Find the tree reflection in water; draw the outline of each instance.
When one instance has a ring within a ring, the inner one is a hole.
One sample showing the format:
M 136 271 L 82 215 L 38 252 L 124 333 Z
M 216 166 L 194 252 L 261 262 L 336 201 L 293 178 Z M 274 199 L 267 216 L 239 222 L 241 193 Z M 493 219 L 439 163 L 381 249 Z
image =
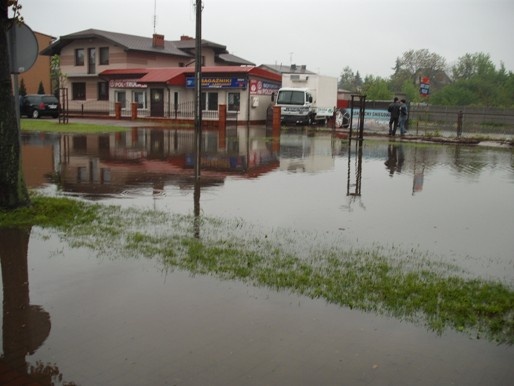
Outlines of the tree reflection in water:
M 36 381 L 43 385 L 53 385 L 56 380 L 62 381 L 62 375 L 56 365 L 38 362 L 34 365 L 26 363 L 26 356 L 34 354 L 41 346 L 49 335 L 51 327 L 50 315 L 40 306 L 30 304 L 27 252 L 31 231 L 31 227 L 16 229 L 0 229 L 0 251 L 3 291 L 3 324 L 2 329 L 3 347 L 3 353 L 0 359 L 0 363 L 8 368 L 9 376 L 21 384 Z M 0 375 L 0 384 L 4 382 L 4 375 Z M 74 385 L 69 382 L 65 385 Z M 7 372 L 3 370 L 3 374 Z

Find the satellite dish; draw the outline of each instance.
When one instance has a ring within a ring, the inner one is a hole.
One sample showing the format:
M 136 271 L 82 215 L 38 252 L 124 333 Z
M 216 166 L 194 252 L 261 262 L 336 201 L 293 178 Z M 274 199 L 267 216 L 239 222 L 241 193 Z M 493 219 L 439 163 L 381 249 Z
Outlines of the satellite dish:
M 36 60 L 39 52 L 38 42 L 34 33 L 26 24 L 18 22 L 13 22 L 8 31 L 8 45 L 10 57 L 10 70 L 11 74 L 19 74 L 27 71 L 32 67 Z

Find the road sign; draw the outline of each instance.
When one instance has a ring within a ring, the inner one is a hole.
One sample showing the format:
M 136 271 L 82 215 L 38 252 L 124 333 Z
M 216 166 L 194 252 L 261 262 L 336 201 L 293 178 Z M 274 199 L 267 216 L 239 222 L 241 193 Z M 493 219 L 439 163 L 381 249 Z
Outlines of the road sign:
M 429 95 L 430 87 L 430 80 L 428 77 L 424 77 L 421 79 L 420 86 L 420 95 L 426 97 Z
M 11 74 L 19 74 L 28 71 L 34 64 L 37 58 L 39 50 L 38 43 L 35 35 L 31 29 L 26 24 L 17 22 L 13 22 L 8 32 L 8 42 L 10 58 L 10 70 Z

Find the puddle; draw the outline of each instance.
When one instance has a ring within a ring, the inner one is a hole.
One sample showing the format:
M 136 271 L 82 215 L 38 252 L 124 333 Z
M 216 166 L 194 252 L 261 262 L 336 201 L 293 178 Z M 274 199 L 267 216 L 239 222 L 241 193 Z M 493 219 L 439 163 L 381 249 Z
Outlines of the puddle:
M 88 249 L 71 249 L 50 232 L 34 227 L 28 232 L 8 235 L 2 230 L 3 349 L 1 362 L 46 384 L 117 385 L 166 384 L 174 385 L 283 384 L 422 385 L 445 384 L 486 385 L 509 385 L 514 375 L 512 346 L 500 345 L 448 330 L 440 336 L 409 322 L 349 309 L 287 293 L 170 269 L 154 260 L 92 254 Z M 512 150 L 438 145 L 418 145 L 366 140 L 362 146 L 327 134 L 284 133 L 273 141 L 263 129 L 233 131 L 222 144 L 216 132 L 206 134 L 206 161 L 196 206 L 191 160 L 191 139 L 187 132 L 144 129 L 133 129 L 126 133 L 98 136 L 24 135 L 25 172 L 28 184 L 51 195 L 69 195 L 116 205 L 184 214 L 200 209 L 202 215 L 244 222 L 251 229 L 289 240 L 292 249 L 320 245 L 381 245 L 391 249 L 418 250 L 435 260 L 459 266 L 471 277 L 491 278 L 512 285 L 514 280 L 512 225 L 514 186 L 514 160 Z M 3 258 L 8 255 L 20 264 Z

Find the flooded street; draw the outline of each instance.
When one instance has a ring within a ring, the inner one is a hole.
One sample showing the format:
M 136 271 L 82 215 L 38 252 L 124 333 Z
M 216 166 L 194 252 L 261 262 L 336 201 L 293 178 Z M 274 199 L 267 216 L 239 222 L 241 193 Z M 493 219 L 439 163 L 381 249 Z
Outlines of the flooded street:
M 35 227 L 27 231 L 0 230 L 4 306 L 2 316 L 2 362 L 44 384 L 95 385 L 510 385 L 514 376 L 514 350 L 511 345 L 494 343 L 448 329 L 440 335 L 420 325 L 392 317 L 356 310 L 289 293 L 182 271 L 150 259 L 106 255 L 71 247 L 55 233 Z M 460 146 L 368 139 L 360 143 L 329 133 L 283 132 L 275 139 L 265 128 L 233 129 L 222 136 L 216 131 L 204 132 L 201 185 L 195 187 L 193 176 L 193 135 L 191 131 L 135 128 L 123 133 L 92 135 L 23 134 L 24 171 L 28 186 L 50 195 L 62 195 L 130 208 L 190 215 L 199 210 L 202 216 L 240 222 L 242 230 L 252 229 L 256 237 L 282 240 L 295 254 L 307 253 L 313 246 L 376 247 L 396 259 L 408 255 L 455 267 L 463 277 L 498 281 L 514 287 L 514 150 L 481 146 Z

